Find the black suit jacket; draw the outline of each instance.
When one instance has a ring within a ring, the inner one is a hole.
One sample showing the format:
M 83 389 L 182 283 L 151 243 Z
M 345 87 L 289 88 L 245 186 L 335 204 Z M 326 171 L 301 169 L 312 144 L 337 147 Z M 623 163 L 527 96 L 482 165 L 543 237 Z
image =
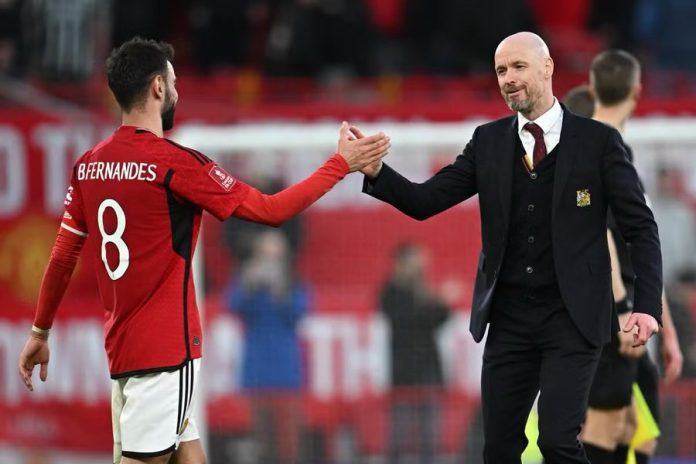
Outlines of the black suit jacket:
M 620 134 L 614 129 L 601 123 L 575 115 L 564 109 L 561 136 L 557 150 L 552 203 L 552 245 L 555 271 L 563 300 L 576 326 L 591 344 L 600 345 L 610 340 L 612 327 L 616 327 L 611 288 L 611 268 L 606 237 L 607 223 L 607 209 L 610 205 L 626 242 L 631 243 L 631 255 L 636 275 L 634 305 L 635 311 L 650 314 L 660 321 L 661 311 L 662 269 L 660 247 L 656 223 L 644 197 L 636 171 L 627 158 Z M 473 298 L 470 331 L 477 342 L 482 339 L 488 322 L 492 298 L 504 258 L 509 232 L 513 171 L 517 138 L 517 116 L 512 116 L 477 127 L 470 141 L 454 163 L 444 168 L 424 183 L 412 183 L 385 164 L 376 179 L 365 179 L 363 191 L 390 204 L 415 219 L 424 220 L 474 195 L 479 194 L 482 241 Z

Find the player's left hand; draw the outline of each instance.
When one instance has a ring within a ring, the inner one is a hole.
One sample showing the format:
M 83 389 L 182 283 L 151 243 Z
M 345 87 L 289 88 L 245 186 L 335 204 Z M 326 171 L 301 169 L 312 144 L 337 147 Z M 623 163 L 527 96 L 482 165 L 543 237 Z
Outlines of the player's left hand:
M 644 345 L 653 334 L 659 332 L 659 327 L 656 319 L 652 316 L 646 313 L 634 312 L 630 315 L 629 319 L 623 328 L 623 332 L 632 332 L 635 327 L 638 326 L 638 332 L 633 334 L 634 347 Z
M 42 381 L 47 381 L 48 365 L 50 354 L 49 348 L 47 340 L 43 340 L 33 336 L 30 336 L 25 345 L 19 357 L 19 373 L 22 378 L 25 385 L 30 391 L 33 391 L 32 375 L 34 367 L 40 363 L 40 372 L 39 376 Z
M 667 331 L 664 331 L 662 335 L 662 340 L 661 349 L 663 360 L 663 373 L 665 382 L 669 383 L 677 379 L 681 375 L 683 364 L 683 356 L 675 333 L 668 336 Z

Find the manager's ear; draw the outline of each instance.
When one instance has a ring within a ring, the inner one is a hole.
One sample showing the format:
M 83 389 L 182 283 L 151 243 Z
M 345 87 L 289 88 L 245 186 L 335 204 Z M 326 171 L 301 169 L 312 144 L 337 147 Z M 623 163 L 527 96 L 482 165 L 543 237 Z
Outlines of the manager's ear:
M 547 57 L 545 58 L 544 69 L 544 76 L 546 79 L 550 79 L 552 77 L 554 69 L 554 63 L 552 58 L 551 57 Z

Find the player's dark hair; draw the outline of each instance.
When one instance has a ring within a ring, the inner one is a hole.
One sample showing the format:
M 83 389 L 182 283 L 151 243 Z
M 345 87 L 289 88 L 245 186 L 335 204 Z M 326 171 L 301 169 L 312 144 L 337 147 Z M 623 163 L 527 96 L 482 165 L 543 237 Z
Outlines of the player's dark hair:
M 563 101 L 564 104 L 568 110 L 576 114 L 588 118 L 592 118 L 594 111 L 594 100 L 588 86 L 586 85 L 581 85 L 573 88 L 567 93 Z
M 143 39 L 136 36 L 113 50 L 106 61 L 106 69 L 108 84 L 121 108 L 127 112 L 134 108 L 143 101 L 150 83 L 155 76 L 160 75 L 167 81 L 167 61 L 172 61 L 174 56 L 174 50 L 172 46 L 165 42 Z
M 640 65 L 638 61 L 634 56 L 627 52 L 622 50 L 609 50 L 599 54 L 593 60 L 590 69 L 590 73 L 595 92 L 595 96 L 602 105 L 612 105 L 617 104 L 625 100 L 638 80 L 640 71 Z

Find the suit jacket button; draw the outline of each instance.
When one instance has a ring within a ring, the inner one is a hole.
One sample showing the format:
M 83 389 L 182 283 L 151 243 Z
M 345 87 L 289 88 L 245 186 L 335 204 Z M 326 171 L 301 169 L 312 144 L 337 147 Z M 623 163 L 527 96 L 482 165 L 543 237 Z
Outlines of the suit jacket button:
M 525 270 L 527 272 L 525 273 L 531 274 L 535 271 L 534 270 L 532 266 L 527 266 Z
M 533 180 L 537 179 L 538 175 L 536 172 L 532 172 L 531 174 L 530 172 L 530 178 Z

